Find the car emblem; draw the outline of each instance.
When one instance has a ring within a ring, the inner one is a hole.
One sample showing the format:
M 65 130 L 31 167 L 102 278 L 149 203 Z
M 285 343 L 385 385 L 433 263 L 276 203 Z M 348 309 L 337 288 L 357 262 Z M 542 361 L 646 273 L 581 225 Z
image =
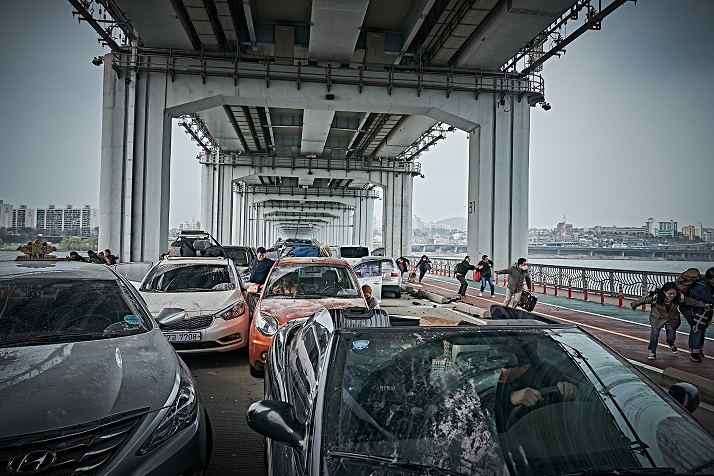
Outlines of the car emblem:
M 8 463 L 7 468 L 11 473 L 20 474 L 31 474 L 36 473 L 48 468 L 53 465 L 57 458 L 57 456 L 54 452 L 47 450 L 35 450 L 12 458 Z

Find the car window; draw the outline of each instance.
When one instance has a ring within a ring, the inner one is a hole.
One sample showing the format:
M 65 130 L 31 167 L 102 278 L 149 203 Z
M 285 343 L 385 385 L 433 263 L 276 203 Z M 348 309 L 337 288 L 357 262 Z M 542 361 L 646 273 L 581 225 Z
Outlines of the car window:
M 374 329 L 360 332 L 343 332 L 326 387 L 337 389 L 327 397 L 326 421 L 323 430 L 326 455 L 338 451 L 388 457 L 465 474 L 556 474 L 623 468 L 675 467 L 677 472 L 687 472 L 712 460 L 707 449 L 714 441 L 683 408 L 663 398 L 663 394 L 590 337 L 573 328 L 539 333 L 516 330 L 447 331 L 439 329 L 410 332 Z M 363 474 L 364 460 L 328 456 L 329 474 Z M 541 399 L 532 408 L 514 402 L 530 388 L 539 392 Z
M 249 253 L 245 249 L 224 247 L 225 254 L 238 266 L 246 266 L 250 265 Z
M 380 276 L 381 272 L 381 263 L 376 260 L 371 260 L 365 262 L 359 263 L 353 267 L 355 273 L 359 278 Z
M 288 264 L 275 266 L 271 272 L 265 293 L 265 297 L 275 297 L 279 296 L 301 298 L 330 297 L 354 297 L 359 295 L 358 287 L 349 268 L 341 265 L 315 264 Z
M 35 338 L 37 344 L 59 341 L 71 341 L 73 336 L 80 336 L 84 340 L 135 334 L 147 331 L 153 326 L 135 305 L 128 299 L 127 292 L 119 281 L 105 280 L 70 279 L 56 279 L 45 277 L 0 279 L 0 346 Z
M 160 292 L 202 292 L 236 290 L 236 285 L 226 264 L 200 264 L 178 263 L 169 264 L 163 263 L 150 270 L 139 291 Z
M 365 247 L 340 247 L 340 254 L 341 258 L 361 258 L 369 255 L 369 250 Z

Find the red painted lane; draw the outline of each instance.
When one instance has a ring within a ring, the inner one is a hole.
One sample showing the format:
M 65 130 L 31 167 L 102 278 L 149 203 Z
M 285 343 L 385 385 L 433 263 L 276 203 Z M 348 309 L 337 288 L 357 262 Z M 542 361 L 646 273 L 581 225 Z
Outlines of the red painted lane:
M 639 362 L 662 369 L 673 367 L 703 377 L 714 380 L 714 357 L 706 355 L 700 363 L 691 362 L 686 334 L 677 334 L 676 346 L 680 348 L 678 353 L 672 353 L 664 341 L 664 329 L 661 333 L 656 360 L 647 360 L 650 327 L 646 325 L 544 303 L 538 303 L 534 312 L 562 323 L 578 325 L 624 357 Z M 459 284 L 431 278 L 427 275 L 421 283 L 413 283 L 416 287 L 420 284 L 426 290 L 450 298 L 456 298 Z M 461 301 L 487 310 L 493 304 L 502 304 L 505 295 L 497 293 L 493 299 L 487 291 L 482 298 L 478 296 L 480 287 L 471 287 L 467 288 L 467 294 Z M 712 347 L 708 347 L 712 351 Z

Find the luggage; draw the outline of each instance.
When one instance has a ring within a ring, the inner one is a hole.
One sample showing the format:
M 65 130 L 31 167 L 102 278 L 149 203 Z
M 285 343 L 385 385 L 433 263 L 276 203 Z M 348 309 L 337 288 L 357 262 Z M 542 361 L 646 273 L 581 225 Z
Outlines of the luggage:
M 537 303 L 538 298 L 529 291 L 524 290 L 521 292 L 521 296 L 517 306 L 522 308 L 527 311 L 533 311 Z

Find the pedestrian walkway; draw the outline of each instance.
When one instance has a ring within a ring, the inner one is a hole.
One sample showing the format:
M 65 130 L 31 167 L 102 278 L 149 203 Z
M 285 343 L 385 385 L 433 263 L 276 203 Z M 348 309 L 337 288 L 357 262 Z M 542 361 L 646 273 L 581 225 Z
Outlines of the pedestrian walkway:
M 618 307 L 618 298 L 606 297 L 606 305 L 600 305 L 599 296 L 597 302 L 582 301 L 582 293 L 577 294 L 581 299 L 577 299 L 574 292 L 572 300 L 565 296 L 538 293 L 536 288 L 536 295 L 539 300 L 534 313 L 547 317 L 561 323 L 578 325 L 627 359 L 662 370 L 673 367 L 698 376 L 714 380 L 714 357 L 706 354 L 701 364 L 690 361 L 687 340 L 689 328 L 684 318 L 678 332 L 676 344 L 681 350 L 677 353 L 672 353 L 662 337 L 655 361 L 647 360 L 647 346 L 649 339 L 649 310 L 642 312 L 640 308 L 633 312 L 629 305 L 632 299 L 624 299 L 623 307 Z M 413 283 L 414 287 L 422 286 L 424 290 L 450 298 L 457 298 L 458 281 L 454 278 L 429 274 L 421 283 Z M 505 297 L 505 287 L 496 286 L 496 296 L 491 298 L 488 286 L 483 297 L 479 297 L 480 283 L 469 281 L 467 295 L 461 301 L 474 306 L 487 309 L 494 304 L 502 304 Z M 708 336 L 704 351 L 714 354 L 714 339 Z

